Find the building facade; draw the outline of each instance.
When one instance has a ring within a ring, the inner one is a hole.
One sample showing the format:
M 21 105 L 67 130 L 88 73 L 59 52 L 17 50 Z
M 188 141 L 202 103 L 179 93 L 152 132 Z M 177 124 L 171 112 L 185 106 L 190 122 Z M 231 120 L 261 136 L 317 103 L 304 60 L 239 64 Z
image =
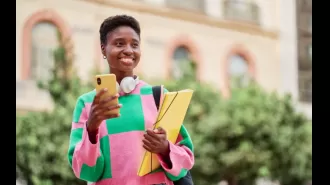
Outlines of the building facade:
M 297 4 L 296 10 L 297 20 L 297 35 L 298 71 L 298 80 L 299 96 L 299 100 L 301 103 L 300 108 L 312 119 L 312 0 L 296 0 Z
M 297 104 L 297 108 L 308 116 L 309 119 L 312 119 L 312 0 L 280 0 L 280 32 L 279 36 L 280 44 L 280 60 L 281 82 L 281 88 L 278 90 L 283 93 L 290 93 Z
M 253 78 L 268 91 L 283 89 L 280 40 L 280 14 L 281 0 L 192 0 L 188 1 L 168 0 L 59 0 L 55 1 L 49 0 L 17 0 L 16 31 L 16 52 L 17 110 L 43 110 L 51 107 L 48 94 L 37 89 L 35 83 L 36 79 L 46 79 L 50 76 L 47 71 L 53 65 L 50 53 L 57 45 L 56 32 L 60 31 L 63 38 L 69 39 L 72 43 L 72 51 L 75 57 L 75 66 L 81 78 L 87 80 L 90 76 L 91 69 L 96 66 L 106 71 L 106 63 L 102 57 L 100 50 L 98 30 L 102 21 L 109 16 L 119 14 L 128 14 L 137 18 L 140 22 L 142 28 L 141 39 L 142 58 L 137 71 L 144 76 L 150 78 L 157 77 L 168 78 L 173 76 L 178 62 L 182 59 L 189 58 L 197 64 L 197 69 L 196 73 L 199 79 L 212 84 L 226 96 L 230 96 L 230 82 L 232 78 L 238 76 L 244 79 Z
M 297 8 L 296 6 L 297 14 L 297 34 L 298 40 L 297 44 L 298 52 L 298 60 L 299 82 L 299 97 L 300 101 L 308 103 L 312 103 L 312 0 L 297 0 Z

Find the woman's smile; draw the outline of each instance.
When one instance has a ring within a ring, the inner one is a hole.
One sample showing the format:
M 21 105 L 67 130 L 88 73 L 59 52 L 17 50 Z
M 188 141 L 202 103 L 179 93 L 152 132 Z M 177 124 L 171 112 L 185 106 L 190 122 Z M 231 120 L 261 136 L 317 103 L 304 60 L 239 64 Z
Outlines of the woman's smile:
M 132 66 L 134 63 L 135 59 L 131 57 L 122 57 L 124 58 L 119 58 L 119 62 L 126 66 Z

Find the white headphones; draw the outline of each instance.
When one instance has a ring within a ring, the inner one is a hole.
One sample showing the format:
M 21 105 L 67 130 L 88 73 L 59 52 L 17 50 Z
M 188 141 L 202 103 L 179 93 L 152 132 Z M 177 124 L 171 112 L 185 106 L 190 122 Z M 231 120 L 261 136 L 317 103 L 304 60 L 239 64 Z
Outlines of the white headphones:
M 126 77 L 121 80 L 120 84 L 116 83 L 117 87 L 117 92 L 119 92 L 123 91 L 125 93 L 129 93 L 133 91 L 136 87 L 139 82 L 139 80 L 138 76 L 133 76 L 135 77 Z

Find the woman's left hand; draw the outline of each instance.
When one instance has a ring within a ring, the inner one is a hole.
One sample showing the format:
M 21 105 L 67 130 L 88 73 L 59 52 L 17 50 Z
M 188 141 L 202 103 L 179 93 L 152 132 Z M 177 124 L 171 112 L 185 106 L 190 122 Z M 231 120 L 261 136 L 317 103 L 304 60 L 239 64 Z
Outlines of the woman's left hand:
M 167 139 L 166 131 L 162 128 L 160 127 L 154 130 L 148 129 L 144 135 L 143 143 L 143 147 L 148 151 L 154 153 L 160 154 L 164 156 L 167 156 L 169 153 L 169 142 Z

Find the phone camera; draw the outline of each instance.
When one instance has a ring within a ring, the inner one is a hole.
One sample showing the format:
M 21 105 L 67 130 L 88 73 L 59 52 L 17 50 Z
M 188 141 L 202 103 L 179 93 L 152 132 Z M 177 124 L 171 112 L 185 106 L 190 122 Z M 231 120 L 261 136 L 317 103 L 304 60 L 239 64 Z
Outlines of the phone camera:
M 101 83 L 101 79 L 99 78 L 97 78 L 97 84 L 100 85 Z

